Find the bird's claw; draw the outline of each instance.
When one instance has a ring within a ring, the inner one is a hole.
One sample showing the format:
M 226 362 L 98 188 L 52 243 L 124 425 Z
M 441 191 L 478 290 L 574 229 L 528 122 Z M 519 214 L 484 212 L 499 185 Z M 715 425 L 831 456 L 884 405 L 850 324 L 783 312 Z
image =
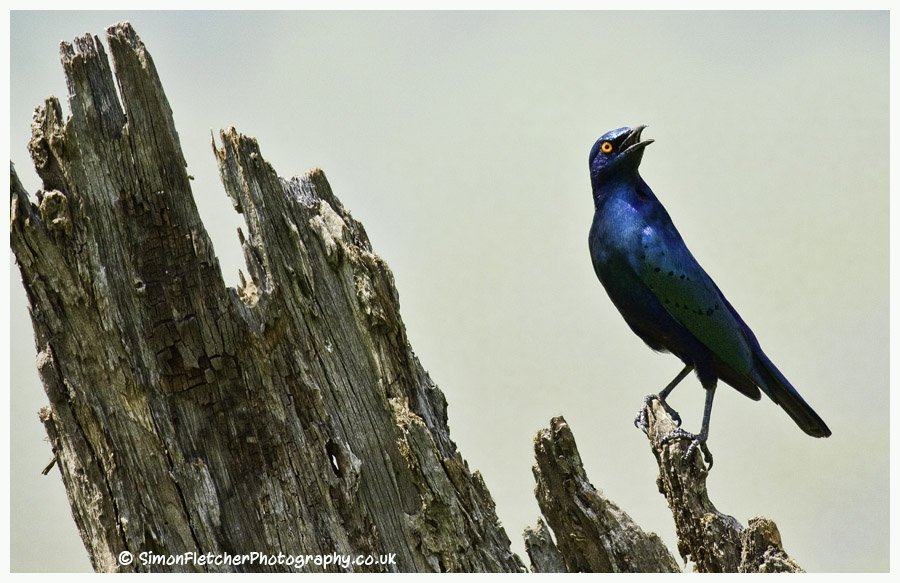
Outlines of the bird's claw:
M 701 435 L 693 434 L 679 427 L 671 433 L 662 438 L 661 442 L 666 443 L 675 439 L 689 439 L 690 443 L 682 458 L 688 461 L 694 453 L 698 449 L 702 452 L 704 461 L 707 466 L 707 472 L 713 467 L 713 457 L 707 445 L 705 436 Z
M 634 426 L 639 429 L 645 434 L 647 434 L 649 430 L 649 425 L 647 415 L 647 408 L 653 399 L 657 398 L 657 396 L 652 394 L 644 396 L 643 405 L 642 405 L 634 419 Z
M 634 422 L 635 427 L 647 434 L 649 430 L 649 425 L 647 415 L 647 410 L 652 400 L 657 399 L 661 404 L 672 419 L 676 427 L 680 428 L 682 421 L 680 416 L 665 400 L 654 394 L 644 396 L 643 404 L 635 417 Z

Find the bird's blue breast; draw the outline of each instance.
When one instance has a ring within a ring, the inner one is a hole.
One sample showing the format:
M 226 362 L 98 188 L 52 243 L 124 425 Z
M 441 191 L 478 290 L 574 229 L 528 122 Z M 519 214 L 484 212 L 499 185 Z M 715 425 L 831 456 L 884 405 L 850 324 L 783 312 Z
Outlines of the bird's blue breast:
M 658 300 L 642 282 L 638 274 L 639 255 L 634 251 L 641 248 L 641 238 L 648 226 L 639 209 L 632 203 L 621 198 L 609 198 L 596 210 L 589 235 L 589 246 L 595 273 L 615 306 L 633 331 L 648 345 L 655 350 L 671 350 L 680 335 L 677 330 L 678 326 L 664 309 Z
M 596 209 L 589 236 L 589 244 L 595 271 L 603 284 L 605 278 L 614 276 L 626 267 L 635 270 L 637 265 L 634 250 L 640 247 L 640 241 L 644 230 L 648 225 L 639 208 L 632 202 L 620 197 L 608 197 Z

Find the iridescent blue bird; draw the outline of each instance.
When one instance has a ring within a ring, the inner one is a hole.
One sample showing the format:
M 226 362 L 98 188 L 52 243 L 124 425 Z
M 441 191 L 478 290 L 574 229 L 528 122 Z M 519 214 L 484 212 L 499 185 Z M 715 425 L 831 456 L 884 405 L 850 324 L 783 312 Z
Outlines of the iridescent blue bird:
M 712 458 L 706 445 L 713 399 L 718 380 L 722 380 L 753 400 L 761 399 L 760 390 L 781 406 L 803 431 L 814 437 L 829 437 L 831 431 L 762 350 L 754 334 L 689 251 L 667 212 L 638 172 L 645 147 L 654 140 L 640 140 L 645 126 L 612 130 L 599 138 L 590 152 L 589 164 L 595 211 L 589 234 L 589 249 L 596 274 L 614 304 L 634 333 L 653 350 L 670 352 L 683 362 L 685 368 L 657 395 L 680 427 L 668 438 L 686 438 L 692 440 L 687 455 L 700 447 L 711 466 Z M 680 418 L 665 401 L 669 394 L 693 369 L 707 394 L 700 434 L 692 434 L 681 429 Z M 646 432 L 645 408 L 634 422 Z

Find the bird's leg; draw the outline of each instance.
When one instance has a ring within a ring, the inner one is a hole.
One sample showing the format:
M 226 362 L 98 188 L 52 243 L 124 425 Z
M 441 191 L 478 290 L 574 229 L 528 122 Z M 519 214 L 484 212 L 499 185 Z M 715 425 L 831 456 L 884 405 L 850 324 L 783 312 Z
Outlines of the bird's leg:
M 658 396 L 661 403 L 665 409 L 673 419 L 677 427 L 680 427 L 682 421 L 679 414 L 669 406 L 666 400 L 668 396 L 677 385 L 694 369 L 694 365 L 688 364 L 684 368 L 659 394 Z
M 701 430 L 699 434 L 692 434 L 679 427 L 661 440 L 663 444 L 673 439 L 682 438 L 686 438 L 692 440 L 684 455 L 684 459 L 689 459 L 690 457 L 698 447 L 703 454 L 707 466 L 707 471 L 711 469 L 713 464 L 713 457 L 707 446 L 707 441 L 713 401 L 716 385 L 707 388 L 703 418 Z
M 667 404 L 666 399 L 669 394 L 689 373 L 693 370 L 694 366 L 689 364 L 657 395 L 648 395 L 644 397 L 643 405 L 634 419 L 634 425 L 646 434 L 648 430 L 647 415 L 646 411 L 649 404 L 654 398 L 658 399 L 675 423 L 677 428 L 681 426 L 681 419 L 679 414 Z

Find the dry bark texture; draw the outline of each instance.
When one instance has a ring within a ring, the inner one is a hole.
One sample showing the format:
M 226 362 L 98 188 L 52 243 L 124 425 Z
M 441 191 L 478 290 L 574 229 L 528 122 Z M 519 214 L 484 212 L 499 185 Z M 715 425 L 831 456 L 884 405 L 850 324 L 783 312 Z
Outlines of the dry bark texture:
M 526 528 L 524 532 L 526 551 L 530 559 L 532 572 L 547 573 L 566 573 L 565 562 L 558 548 L 553 540 L 550 530 L 542 518 L 538 518 L 536 526 Z
M 656 534 L 643 531 L 628 515 L 593 486 L 587 477 L 571 430 L 562 416 L 551 419 L 550 428 L 539 431 L 535 438 L 536 464 L 533 471 L 537 484 L 535 492 L 542 513 L 557 536 L 556 543 L 563 558 L 567 572 L 680 572 L 678 564 Z M 544 568 L 532 558 L 535 570 Z
M 492 499 L 478 473 L 471 473 L 449 435 L 445 400 L 409 347 L 390 270 L 372 250 L 365 232 L 334 196 L 321 170 L 285 182 L 263 158 L 255 141 L 228 129 L 213 146 L 225 188 L 249 227 L 241 239 L 249 273 L 237 290 L 225 286 L 212 245 L 196 209 L 172 114 L 150 55 L 129 24 L 117 24 L 106 31 L 114 72 L 99 39 L 88 35 L 60 46 L 72 114 L 66 119 L 55 97 L 36 110 L 30 148 L 43 188 L 32 203 L 11 168 L 11 240 L 29 300 L 38 353 L 37 365 L 50 402 L 41 414 L 69 496 L 73 514 L 96 571 L 166 570 L 291 571 L 285 564 L 143 566 L 140 560 L 120 566 L 119 553 L 267 553 L 373 555 L 377 564 L 329 568 L 354 571 L 518 571 L 524 568 L 498 521 Z M 378 564 L 392 553 L 395 564 Z M 328 570 L 312 563 L 305 570 Z
M 742 554 L 739 572 L 746 573 L 763 573 L 804 572 L 802 568 L 792 559 L 785 552 L 782 545 L 780 534 L 774 522 L 761 516 L 749 520 L 748 525 L 741 533 Z
M 540 517 L 536 527 L 525 529 L 524 536 L 533 572 L 676 572 L 681 569 L 656 534 L 643 531 L 629 516 L 594 487 L 587 478 L 571 429 L 562 417 L 552 418 L 549 428 L 539 431 L 535 438 L 536 465 L 532 468 L 537 482 L 535 493 L 546 524 Z M 663 442 L 663 438 L 675 429 L 675 422 L 655 398 L 647 409 L 650 446 L 661 470 L 656 484 L 666 498 L 675 520 L 679 551 L 683 560 L 693 562 L 692 569 L 701 572 L 802 572 L 800 566 L 784 552 L 777 526 L 769 519 L 753 518 L 746 529 L 735 519 L 718 511 L 709 500 L 706 484 L 707 470 L 698 451 L 689 460 L 684 457 L 689 443 L 683 440 Z M 555 543 L 546 525 L 555 533 Z

